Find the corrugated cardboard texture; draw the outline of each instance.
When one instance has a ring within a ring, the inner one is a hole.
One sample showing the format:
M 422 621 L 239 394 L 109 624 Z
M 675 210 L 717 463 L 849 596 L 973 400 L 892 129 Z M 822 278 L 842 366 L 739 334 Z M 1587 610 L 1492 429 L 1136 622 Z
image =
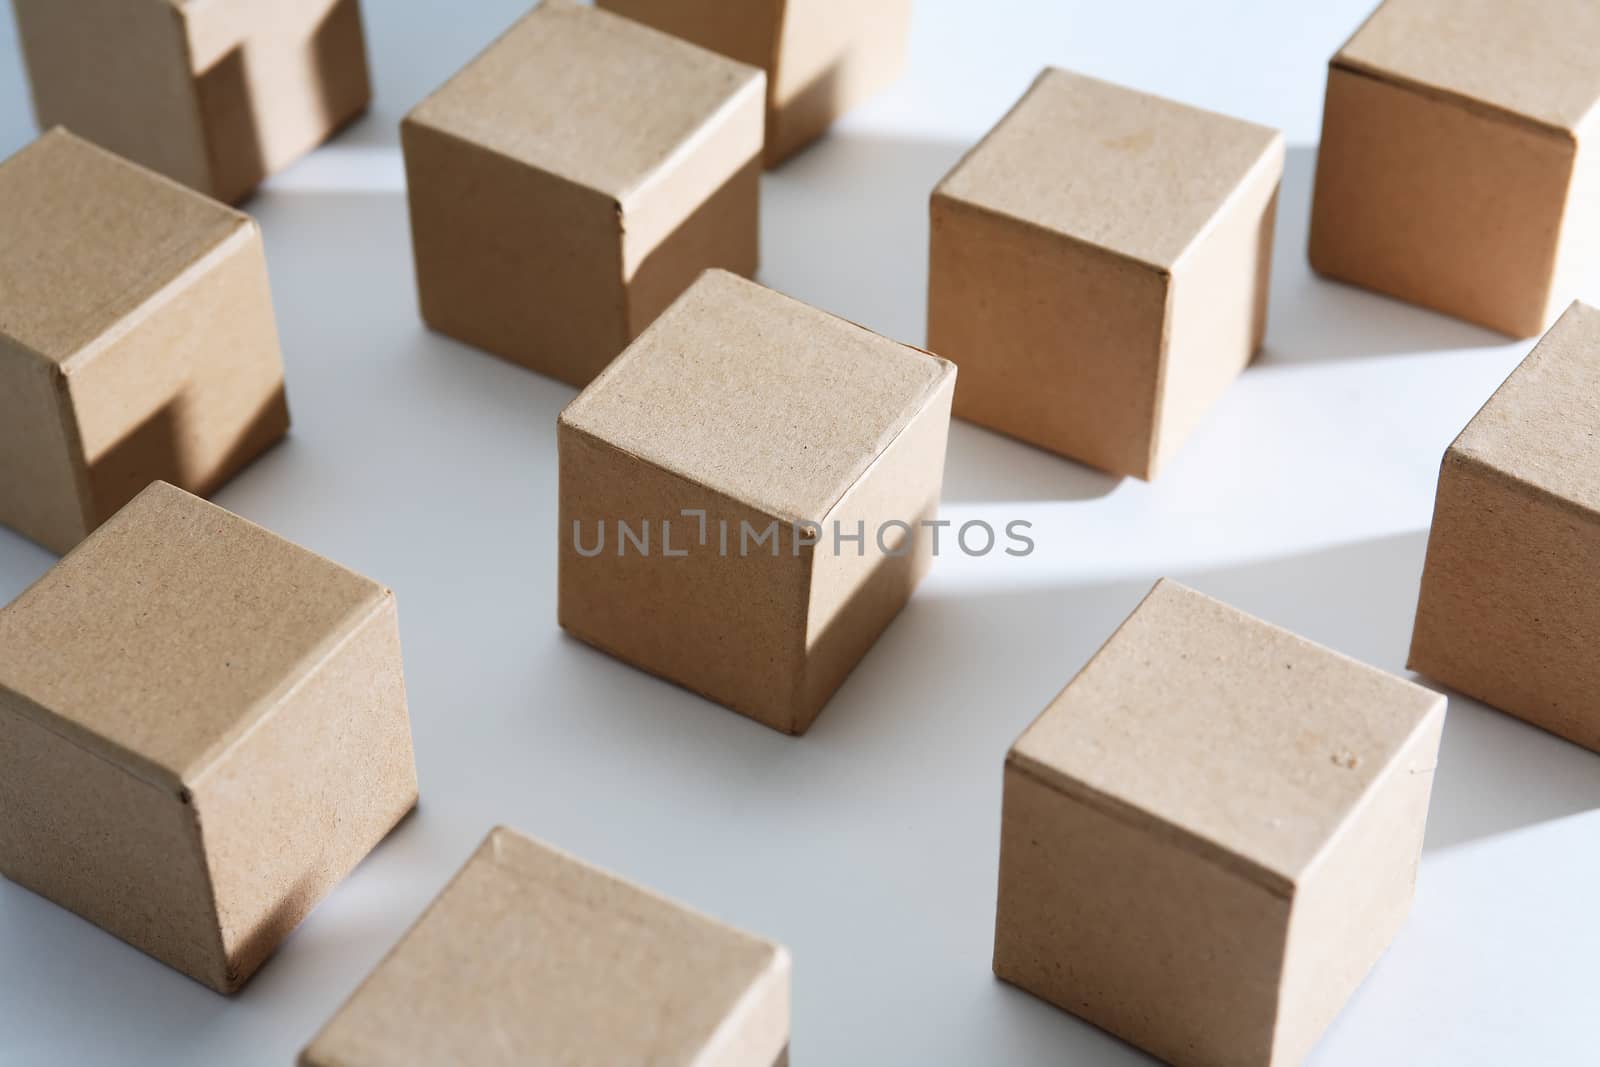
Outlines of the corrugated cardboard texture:
M 301 1067 L 432 1067 L 437 1064 L 559 1064 L 574 1067 L 650 1064 L 665 1067 L 765 1067 L 781 1061 L 789 1034 L 790 962 L 787 950 L 716 922 L 504 828 L 495 830 L 412 928 L 304 1052 Z
M 1571 232 L 1586 221 L 1595 179 L 1574 174 L 1596 122 L 1600 72 L 1591 59 L 1600 44 L 1600 9 L 1583 0 L 1520 5 L 1480 0 L 1387 0 L 1331 61 L 1310 242 L 1311 261 L 1317 271 L 1519 337 L 1538 335 L 1570 298 L 1571 282 L 1594 262 L 1594 242 Z
M 881 551 L 874 535 L 881 522 L 915 522 L 937 510 L 954 368 L 940 361 L 724 272 L 709 272 L 565 410 L 560 420 L 561 528 L 560 621 L 576 636 L 783 731 L 802 733 L 871 642 L 897 612 L 928 564 L 929 538 L 919 537 L 913 551 L 899 557 Z M 618 551 L 616 522 L 657 527 L 652 552 Z M 823 545 L 794 549 L 789 523 L 814 522 L 830 533 Z M 782 543 L 775 552 L 770 541 L 741 554 L 741 523 L 759 533 L 775 523 Z M 849 533 L 862 521 L 866 544 L 834 554 L 831 533 L 836 518 Z M 590 547 L 603 520 L 612 534 L 606 551 L 590 559 L 576 550 L 574 523 Z M 671 521 L 674 550 L 689 549 L 687 557 L 665 557 L 660 521 Z M 679 516 L 684 509 L 707 511 L 705 542 L 696 518 Z M 725 551 L 718 533 L 724 520 L 730 533 Z
M 1063 71 L 1046 70 L 1015 108 L 937 187 L 931 201 L 929 345 L 963 367 L 955 414 L 1109 471 L 1150 478 L 1257 350 L 1264 330 L 1276 194 L 1284 159 L 1282 136 L 1274 131 Z
M 733 4 L 720 0 L 596 0 L 601 7 L 633 18 L 748 64 L 765 68 L 767 74 L 766 165 L 776 166 L 823 134 L 838 117 L 897 78 L 903 69 L 910 26 L 911 0 L 756 0 Z
M 281 358 L 259 231 L 249 218 L 59 130 L 47 134 L 0 166 L 0 228 L 8 237 L 0 256 L 0 368 L 7 419 L 0 421 L 0 520 L 56 552 L 65 552 L 156 478 L 202 494 L 211 492 L 286 432 L 288 423 Z
M 382 588 L 168 484 L 156 482 L 0 614 L 1 808 L 0 870 L 219 991 L 234 991 L 324 894 L 365 855 L 415 802 L 416 789 L 392 595 Z
M 402 127 L 421 308 L 433 328 L 571 384 L 584 386 L 707 267 L 721 267 L 748 275 L 757 269 L 759 172 L 764 76 L 758 71 L 631 21 L 564 0 L 547 0 L 412 112 Z
M 1455 688 L 1582 745 L 1600 752 L 1600 667 L 1594 655 L 1600 644 L 1600 311 L 1577 303 L 1562 317 L 1451 446 L 1443 462 L 1411 654 L 1411 666 Z
M 358 0 L 281 0 L 267 8 L 250 0 L 13 0 L 40 128 L 62 125 L 115 152 L 228 203 L 244 198 L 262 179 L 292 162 L 367 107 L 370 91 Z
M 1444 697 L 1332 653 L 1168 581 L 1163 581 L 1013 747 L 1007 762 L 996 958 L 996 973 L 1176 1064 L 1286 1064 L 1299 1063 L 1387 945 L 1409 908 L 1445 705 Z

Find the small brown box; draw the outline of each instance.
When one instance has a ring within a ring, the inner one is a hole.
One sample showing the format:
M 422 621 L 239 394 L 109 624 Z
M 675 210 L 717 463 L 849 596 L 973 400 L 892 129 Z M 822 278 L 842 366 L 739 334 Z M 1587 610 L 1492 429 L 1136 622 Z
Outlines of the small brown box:
M 905 603 L 931 562 L 944 462 L 954 367 L 728 273 L 710 271 L 564 411 L 559 420 L 560 518 L 559 616 L 562 627 L 603 650 L 784 732 L 802 733 Z
M 1409 666 L 1458 690 L 1590 749 L 1600 751 L 1600 506 L 1600 310 L 1576 303 L 1564 314 L 1450 447 L 1443 460 Z
M 179 489 L 158 481 L 138 497 L 0 613 L 0 872 L 220 992 L 236 991 L 326 893 L 348 874 L 414 804 L 417 796 L 393 595 L 387 590 Z
M 282 362 L 259 229 L 250 218 L 57 129 L 0 165 L 0 445 L 0 522 L 58 553 L 68 550 L 157 478 L 208 495 L 288 429 Z
M 1521 4 L 1502 0 L 1386 0 L 1330 62 L 1311 228 L 1310 260 L 1318 272 L 1467 320 L 1515 337 L 1536 337 L 1571 298 L 1578 278 L 1597 264 L 1595 230 L 1600 227 L 1600 161 L 1593 140 L 1600 91 L 1600 7 L 1591 0 L 1546 0 Z
M 300 1056 L 300 1067 L 433 1067 L 437 1065 L 543 1064 L 579 1067 L 648 1064 L 658 1067 L 771 1067 L 784 1062 L 790 1027 L 790 958 L 785 948 L 747 935 L 509 830 L 496 828 L 414 925 Z
M 912 0 L 597 0 L 599 6 L 641 21 L 767 72 L 766 166 L 776 166 L 820 137 L 838 117 L 898 78 L 904 67 L 912 12 Z
M 1006 761 L 995 973 L 1180 1067 L 1284 1067 L 1302 1062 L 1404 922 L 1410 907 L 1445 709 L 1443 696 L 1343 657 L 1164 580 L 1017 742 Z
M 1265 328 L 1276 198 L 1284 164 L 1283 137 L 1275 131 L 1057 69 L 1046 70 L 1017 105 L 932 193 L 928 347 L 962 367 L 954 414 L 1112 473 L 1152 478 L 1256 353 Z
M 763 73 L 619 16 L 563 0 L 546 0 L 407 117 L 402 128 L 421 315 L 436 330 L 575 386 L 585 385 L 708 267 L 718 267 L 753 276 L 757 267 Z
M 108 149 L 230 204 L 244 198 L 265 178 L 296 160 L 367 108 L 370 92 L 359 0 L 282 0 L 270 4 L 200 0 L 13 0 L 40 128 L 62 125 Z

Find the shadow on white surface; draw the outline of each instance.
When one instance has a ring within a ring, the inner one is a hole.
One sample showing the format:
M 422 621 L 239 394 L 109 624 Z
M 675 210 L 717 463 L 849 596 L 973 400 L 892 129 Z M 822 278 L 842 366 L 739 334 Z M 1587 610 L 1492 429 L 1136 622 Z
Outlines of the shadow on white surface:
M 1317 276 L 1310 268 L 1307 249 L 1317 150 L 1314 146 L 1297 145 L 1288 148 L 1275 235 L 1268 330 L 1258 365 L 1327 361 L 1506 345 L 1509 339 L 1479 327 L 1369 291 Z

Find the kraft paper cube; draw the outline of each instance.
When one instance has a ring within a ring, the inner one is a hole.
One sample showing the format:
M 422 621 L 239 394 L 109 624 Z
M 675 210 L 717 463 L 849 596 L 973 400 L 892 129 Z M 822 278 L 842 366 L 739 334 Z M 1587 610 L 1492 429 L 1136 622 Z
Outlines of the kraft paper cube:
M 822 135 L 838 117 L 898 78 L 904 66 L 912 12 L 912 0 L 596 0 L 602 6 L 767 71 L 766 164 L 774 167 Z
M 271 4 L 185 0 L 12 0 L 40 128 L 62 125 L 118 154 L 223 201 L 237 202 L 265 178 L 308 152 L 367 107 L 370 91 L 359 0 L 296 0 Z
M 1600 154 L 1595 103 L 1600 102 L 1600 8 L 1588 0 L 1542 0 L 1534 4 L 1495 0 L 1387 0 L 1330 62 L 1311 228 L 1310 263 L 1319 272 L 1518 337 L 1536 337 L 1575 294 L 1579 279 L 1600 265 L 1595 234 L 1600 225 Z
M 289 423 L 280 351 L 259 229 L 249 218 L 61 131 L 52 131 L 0 165 L 0 420 L 0 522 L 59 554 L 68 550 L 156 478 L 207 495 L 285 433 Z
M 406 117 L 402 131 L 421 312 L 431 328 L 572 385 L 585 385 L 708 267 L 754 275 L 758 258 L 758 209 L 764 75 L 756 70 L 630 20 L 565 0 L 547 0 Z
M 1012 111 L 936 188 L 932 197 L 928 347 L 962 367 L 954 414 L 1112 473 L 1152 478 L 1256 353 L 1265 327 L 1277 192 L 1284 165 L 1283 137 L 1275 131 L 1060 70 L 1046 70 Z
M 1410 668 L 1594 751 L 1600 751 L 1600 498 L 1600 311 L 1575 303 L 1450 446 L 1443 461 L 1410 659 Z
M 417 794 L 393 595 L 376 584 L 165 483 L 155 483 L 0 613 L 0 872 L 221 993 L 237 991 L 320 899 L 352 870 L 415 803 Z
M 786 949 L 740 932 L 503 827 L 494 830 L 418 921 L 300 1056 L 300 1067 L 432 1067 L 439 1064 L 544 1064 L 583 1067 L 648 1064 L 658 1067 L 769 1067 L 784 1062 L 789 1033 L 790 959 Z
M 1311 644 L 1167 580 L 1163 581 L 1017 742 L 1006 759 L 995 972 L 1005 979 L 1180 1067 L 1284 1067 L 1301 1063 L 1402 925 L 1410 908 L 1445 709 L 1444 697 Z
M 894 342 L 733 275 L 710 271 L 561 414 L 558 430 L 560 497 L 559 621 L 577 638 L 781 731 L 801 734 L 902 607 L 931 562 L 942 479 L 954 369 L 948 362 Z

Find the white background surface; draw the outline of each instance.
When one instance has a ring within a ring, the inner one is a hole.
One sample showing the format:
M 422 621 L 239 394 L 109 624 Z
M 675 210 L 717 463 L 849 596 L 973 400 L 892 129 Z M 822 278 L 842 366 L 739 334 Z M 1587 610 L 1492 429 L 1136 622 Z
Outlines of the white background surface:
M 946 557 L 805 738 L 786 738 L 566 640 L 554 623 L 555 417 L 573 391 L 424 331 L 416 314 L 395 127 L 401 115 L 525 9 L 514 0 L 367 0 L 377 97 L 372 114 L 247 205 L 265 229 L 296 422 L 290 438 L 224 489 L 218 502 L 397 590 L 423 799 L 419 811 L 314 913 L 240 996 L 225 1000 L 28 892 L 0 881 L 0 1063 L 287 1064 L 496 822 L 508 823 L 793 948 L 796 1064 L 1141 1064 L 1141 1054 L 990 976 L 1002 758 L 1008 745 L 1161 575 L 1169 575 L 1375 665 L 1403 670 L 1439 459 L 1449 441 L 1527 349 L 1465 325 L 1310 277 L 1303 251 L 1326 60 L 1364 15 L 1369 1 L 920 0 L 909 75 L 765 183 L 763 281 L 913 344 L 923 339 L 927 192 L 1049 62 L 1284 128 L 1289 144 L 1267 348 L 1156 486 L 1114 480 L 963 424 L 952 427 L 945 518 L 1031 519 L 1041 548 L 1031 559 Z M 1452 697 L 1416 907 L 1409 926 L 1320 1046 L 1314 1064 L 1592 1065 L 1600 1060 L 1600 758 L 1460 697 Z M 10 24 L 0 23 L 0 155 L 19 149 L 34 133 Z M 0 529 L 0 596 L 8 600 L 51 565 L 51 556 Z

